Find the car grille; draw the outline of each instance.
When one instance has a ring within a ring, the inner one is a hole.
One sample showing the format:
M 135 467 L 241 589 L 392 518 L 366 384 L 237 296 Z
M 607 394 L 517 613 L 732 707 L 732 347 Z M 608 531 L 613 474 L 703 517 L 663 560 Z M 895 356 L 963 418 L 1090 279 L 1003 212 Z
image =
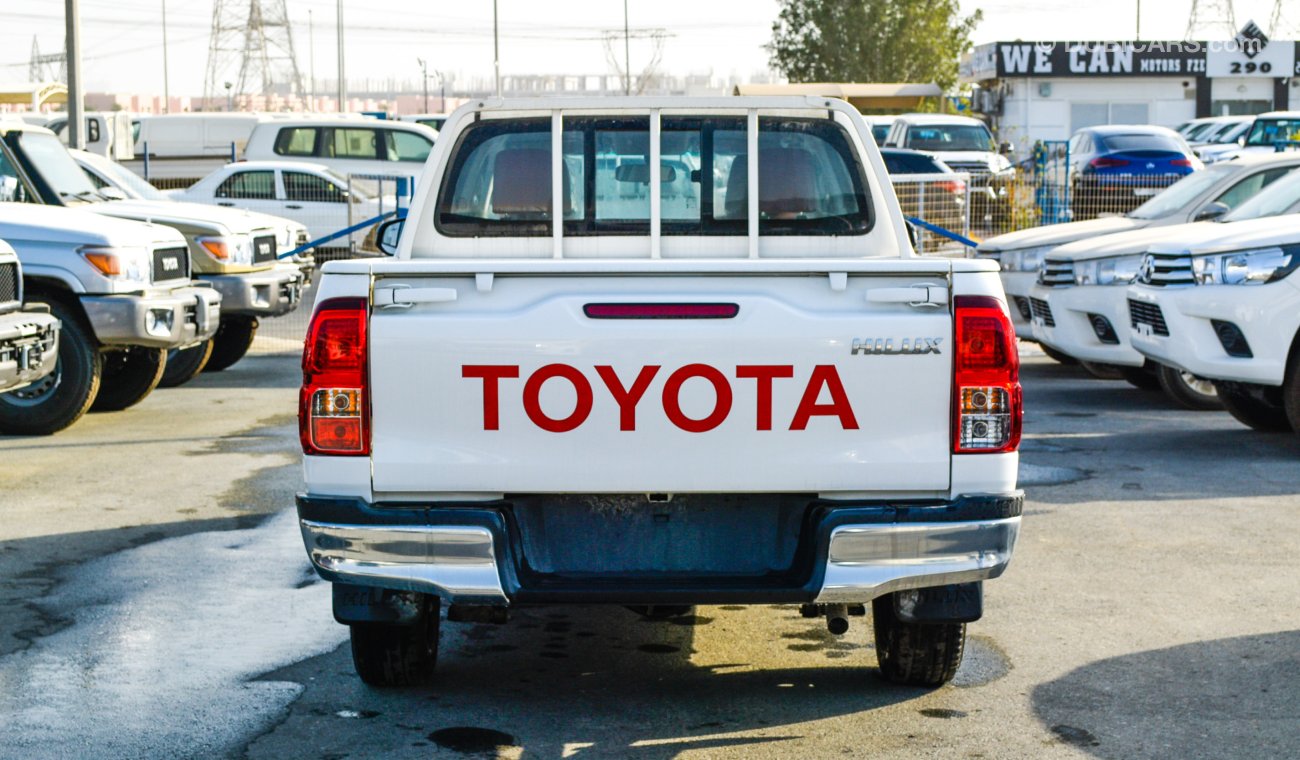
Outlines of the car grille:
M 169 280 L 189 278 L 189 258 L 188 249 L 184 247 L 180 248 L 154 249 L 152 263 L 152 281 L 157 282 Z
M 1191 256 L 1184 254 L 1147 253 L 1139 270 L 1138 280 L 1145 284 L 1160 287 L 1181 286 L 1183 287 L 1196 285 Z
M 253 240 L 253 259 L 255 263 L 259 263 L 269 261 L 275 261 L 277 254 L 277 247 L 275 235 L 256 236 Z
M 1072 260 L 1060 260 L 1047 258 L 1039 269 L 1038 283 L 1050 287 L 1074 285 L 1074 264 Z
M 1169 330 L 1159 306 L 1130 299 L 1128 301 L 1131 324 L 1134 329 L 1138 329 L 1139 324 L 1148 326 L 1153 334 L 1160 336 L 1170 336 Z
M 18 272 L 16 262 L 11 261 L 0 264 L 0 304 L 19 301 L 20 296 L 19 291 Z
M 1045 326 L 1052 327 L 1056 327 L 1050 306 L 1045 300 L 1034 298 L 1029 298 L 1033 318 L 1040 319 Z
M 990 168 L 986 163 L 978 162 L 944 161 L 954 172 L 965 173 L 970 174 L 970 181 L 972 185 L 978 186 L 986 184 L 992 175 Z

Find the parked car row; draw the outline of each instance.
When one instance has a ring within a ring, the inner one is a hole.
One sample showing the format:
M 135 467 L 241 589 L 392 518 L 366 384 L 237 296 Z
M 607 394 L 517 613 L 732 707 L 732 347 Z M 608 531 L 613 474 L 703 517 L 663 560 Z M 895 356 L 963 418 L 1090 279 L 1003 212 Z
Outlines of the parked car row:
M 1064 361 L 1077 360 L 1099 377 L 1121 377 L 1139 388 L 1162 390 L 1187 409 L 1227 408 L 1238 420 L 1260 430 L 1300 429 L 1300 278 L 1288 277 L 1300 263 L 1300 153 L 1274 153 L 1218 163 L 1171 186 L 1127 216 L 1044 227 L 992 238 L 981 245 L 976 255 L 999 259 L 1020 337 L 1039 342 L 1049 355 Z
M 59 326 L 57 341 L 41 330 L 22 332 L 15 340 L 13 352 L 4 348 L 7 332 L 0 326 L 0 392 L 0 434 L 49 434 L 69 426 L 87 411 L 122 410 L 139 402 L 158 386 L 179 386 L 204 370 L 219 371 L 239 361 L 250 347 L 260 319 L 294 311 L 315 268 L 309 251 L 281 260 L 306 240 L 303 226 L 276 217 L 169 200 L 119 166 L 82 154 L 80 165 L 50 131 L 24 122 L 0 122 L 0 236 L 17 255 L 12 269 L 0 261 L 0 301 L 6 293 L 6 277 L 14 278 L 13 293 L 43 307 L 49 321 Z M 5 357 L 16 356 L 17 368 L 9 372 Z M 11 388 L 4 387 L 9 374 L 16 376 Z

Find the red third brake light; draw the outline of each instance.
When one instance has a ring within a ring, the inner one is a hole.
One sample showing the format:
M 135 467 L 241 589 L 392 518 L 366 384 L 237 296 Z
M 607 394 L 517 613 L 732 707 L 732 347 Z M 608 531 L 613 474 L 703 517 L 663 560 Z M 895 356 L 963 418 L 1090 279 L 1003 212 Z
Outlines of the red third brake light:
M 303 453 L 311 455 L 364 456 L 370 454 L 369 401 L 366 384 L 367 346 L 367 304 L 365 298 L 334 298 L 321 303 L 313 316 L 307 332 L 303 357 L 303 382 L 300 393 L 299 427 Z
M 1128 166 L 1130 162 L 1126 159 L 1122 159 L 1105 157 L 1099 157 L 1091 160 L 1089 165 L 1095 168 L 1107 168 Z
M 958 296 L 954 299 L 955 313 L 955 335 L 953 419 L 953 453 L 998 453 L 1016 451 L 1021 437 L 1022 394 L 1018 376 L 1019 364 L 1014 329 L 1000 301 L 990 296 Z

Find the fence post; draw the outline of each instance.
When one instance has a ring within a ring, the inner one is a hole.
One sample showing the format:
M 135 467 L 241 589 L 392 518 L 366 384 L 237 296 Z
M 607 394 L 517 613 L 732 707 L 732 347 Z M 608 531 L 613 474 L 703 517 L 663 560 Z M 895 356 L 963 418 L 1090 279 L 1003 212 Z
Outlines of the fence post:
M 352 173 L 346 174 L 347 186 L 347 200 L 346 204 L 347 208 L 347 225 L 349 228 L 354 225 L 353 216 L 353 192 Z M 355 248 L 353 244 L 353 237 L 349 233 L 347 242 L 350 253 L 355 253 Z
M 923 179 L 916 183 L 919 191 L 918 207 L 917 218 L 927 221 L 925 213 L 925 193 L 927 182 Z M 921 253 L 925 253 L 925 244 L 927 240 L 928 231 L 921 229 L 919 232 L 918 239 L 920 243 Z
M 970 190 L 972 177 L 968 174 L 964 184 L 965 192 L 965 199 L 962 220 L 962 237 L 970 238 L 970 223 L 972 199 Z
M 149 146 L 149 142 L 145 141 L 143 144 L 143 176 L 146 181 L 150 180 L 150 167 Z
M 237 162 L 237 152 L 236 143 L 232 141 L 231 143 L 230 156 L 230 163 L 234 163 Z

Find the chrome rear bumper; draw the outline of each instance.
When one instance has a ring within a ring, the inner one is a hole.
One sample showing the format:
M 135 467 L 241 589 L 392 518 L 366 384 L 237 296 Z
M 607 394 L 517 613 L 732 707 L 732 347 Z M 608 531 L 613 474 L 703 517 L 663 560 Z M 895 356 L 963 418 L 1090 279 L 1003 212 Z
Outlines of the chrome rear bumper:
M 302 534 L 311 562 L 327 580 L 365 586 L 430 593 L 454 603 L 511 604 L 511 575 L 490 527 L 473 525 L 423 525 L 343 524 L 300 519 Z M 894 591 L 986 580 L 1000 576 L 1010 561 L 1022 518 L 1015 516 L 1000 519 L 946 522 L 914 522 L 840 525 L 832 529 L 824 558 L 816 560 L 820 571 L 804 599 L 824 603 L 862 603 Z M 773 602 L 791 600 L 789 594 L 773 593 L 769 599 L 759 590 L 751 598 Z

